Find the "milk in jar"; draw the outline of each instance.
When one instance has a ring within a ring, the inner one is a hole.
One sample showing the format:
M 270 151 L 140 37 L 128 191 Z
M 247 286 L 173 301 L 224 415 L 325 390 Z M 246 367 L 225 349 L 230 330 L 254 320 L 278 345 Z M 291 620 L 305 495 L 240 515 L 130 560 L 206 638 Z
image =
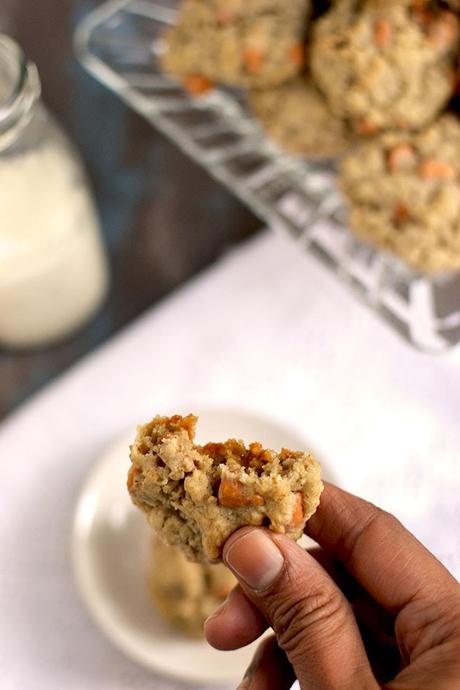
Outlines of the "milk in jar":
M 97 216 L 80 160 L 65 134 L 40 101 L 40 82 L 36 67 L 26 59 L 19 46 L 6 36 L 0 34 L 0 346 L 24 348 L 41 346 L 63 338 L 84 324 L 95 312 L 103 301 L 108 285 L 108 269 Z

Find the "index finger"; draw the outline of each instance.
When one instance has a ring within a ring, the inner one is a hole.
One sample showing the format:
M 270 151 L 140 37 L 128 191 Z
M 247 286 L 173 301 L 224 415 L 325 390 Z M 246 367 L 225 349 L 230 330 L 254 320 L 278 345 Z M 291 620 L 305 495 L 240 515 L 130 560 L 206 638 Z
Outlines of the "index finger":
M 319 507 L 307 524 L 305 531 L 337 560 L 342 562 L 352 575 L 377 602 L 391 612 L 397 613 L 413 599 L 427 596 L 436 598 L 447 589 L 458 589 L 458 583 L 448 571 L 395 517 L 371 504 L 326 482 Z

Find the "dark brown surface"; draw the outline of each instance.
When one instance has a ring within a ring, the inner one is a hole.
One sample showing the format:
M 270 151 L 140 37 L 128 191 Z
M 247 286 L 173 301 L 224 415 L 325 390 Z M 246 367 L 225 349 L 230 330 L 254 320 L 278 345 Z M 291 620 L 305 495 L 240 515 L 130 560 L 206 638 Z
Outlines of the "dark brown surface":
M 14 36 L 37 64 L 42 78 L 44 97 L 51 110 L 57 114 L 80 149 L 90 174 L 101 215 L 112 267 L 112 285 L 108 301 L 103 310 L 83 331 L 59 346 L 32 353 L 9 353 L 0 351 L 0 419 L 29 395 L 66 368 L 168 292 L 211 262 L 231 244 L 256 230 L 260 223 L 245 210 L 219 186 L 135 114 L 130 112 L 117 98 L 84 73 L 73 57 L 71 40 L 73 28 L 80 17 L 98 3 L 94 0 L 2 0 L 0 7 L 0 29 Z

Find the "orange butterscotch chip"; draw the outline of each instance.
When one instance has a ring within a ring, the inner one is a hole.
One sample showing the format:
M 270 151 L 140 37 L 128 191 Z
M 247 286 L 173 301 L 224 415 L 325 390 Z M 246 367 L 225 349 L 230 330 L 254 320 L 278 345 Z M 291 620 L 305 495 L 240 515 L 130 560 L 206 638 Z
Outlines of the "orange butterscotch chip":
M 383 48 L 387 47 L 390 43 L 392 38 L 392 28 L 390 23 L 385 18 L 377 19 L 374 25 L 374 38 L 375 44 L 379 47 Z
M 254 48 L 248 48 L 244 51 L 243 56 L 243 61 L 246 67 L 247 71 L 251 74 L 256 75 L 260 73 L 262 69 L 264 60 L 264 54 L 262 50 L 258 48 L 252 47 Z
M 418 170 L 420 177 L 427 179 L 451 179 L 455 178 L 456 174 L 455 168 L 449 164 L 437 159 L 425 159 L 421 164 Z
M 222 462 L 225 458 L 225 454 L 228 449 L 229 444 L 209 442 L 202 448 L 203 452 L 208 455 L 214 460 Z
M 206 93 L 214 88 L 214 83 L 205 76 L 196 74 L 187 76 L 184 81 L 184 87 L 191 95 L 196 96 L 202 95 Z
M 295 494 L 295 500 L 294 507 L 290 523 L 288 525 L 288 529 L 296 529 L 302 525 L 304 519 L 303 500 L 301 491 Z
M 194 431 L 196 423 L 196 416 L 190 414 L 184 417 L 180 415 L 175 415 L 170 418 L 169 422 L 172 427 L 177 427 L 178 429 L 182 429 L 186 431 L 190 439 L 192 439 L 194 435 Z
M 289 54 L 289 58 L 292 63 L 298 67 L 301 68 L 305 65 L 305 50 L 304 46 L 300 43 L 295 43 L 290 49 Z
M 250 506 L 260 506 L 264 505 L 264 500 L 260 495 L 253 493 L 239 481 L 226 478 L 223 478 L 220 484 L 218 492 L 218 496 L 219 504 L 225 507 L 236 508 Z
M 369 135 L 376 134 L 379 130 L 378 126 L 374 123 L 368 120 L 362 118 L 354 121 L 354 128 L 357 133 L 363 135 Z
M 416 154 L 412 146 L 407 143 L 402 143 L 392 148 L 388 153 L 387 159 L 388 167 L 391 171 L 406 169 L 413 166 L 416 161 Z
M 393 213 L 393 221 L 397 227 L 398 226 L 401 225 L 410 220 L 411 216 L 407 206 L 401 203 L 400 203 L 395 206 Z

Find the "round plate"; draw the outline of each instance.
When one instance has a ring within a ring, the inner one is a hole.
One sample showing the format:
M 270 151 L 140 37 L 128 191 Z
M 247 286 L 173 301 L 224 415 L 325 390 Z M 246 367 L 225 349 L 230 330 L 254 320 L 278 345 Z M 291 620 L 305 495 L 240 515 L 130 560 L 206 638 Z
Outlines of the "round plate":
M 120 438 L 106 450 L 91 472 L 78 500 L 73 529 L 73 560 L 77 583 L 83 598 L 97 623 L 109 639 L 132 659 L 161 673 L 190 682 L 221 684 L 237 684 L 250 661 L 256 645 L 251 645 L 241 650 L 225 653 L 214 650 L 204 641 L 190 640 L 171 629 L 158 615 L 149 597 L 147 586 L 147 571 L 151 556 L 149 549 L 151 542 L 150 531 L 142 514 L 133 507 L 126 489 L 126 477 L 129 464 L 129 444 L 134 439 L 131 434 Z M 256 440 L 271 448 L 311 449 L 307 442 L 291 430 L 271 420 L 261 418 L 255 415 L 231 410 L 204 410 L 199 413 L 197 442 L 218 441 L 234 437 L 242 439 L 247 443 Z

